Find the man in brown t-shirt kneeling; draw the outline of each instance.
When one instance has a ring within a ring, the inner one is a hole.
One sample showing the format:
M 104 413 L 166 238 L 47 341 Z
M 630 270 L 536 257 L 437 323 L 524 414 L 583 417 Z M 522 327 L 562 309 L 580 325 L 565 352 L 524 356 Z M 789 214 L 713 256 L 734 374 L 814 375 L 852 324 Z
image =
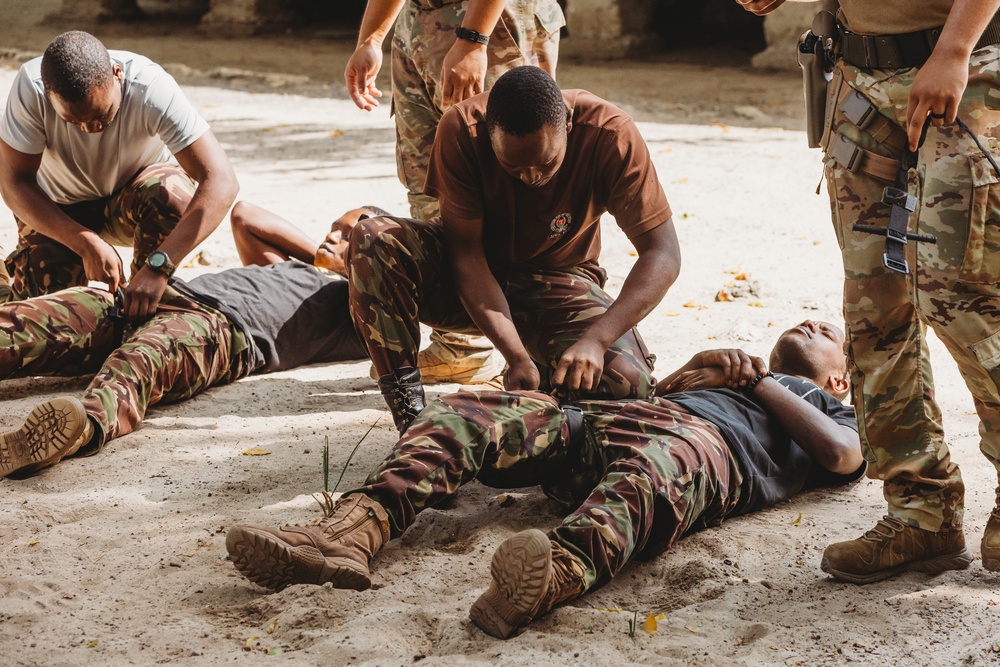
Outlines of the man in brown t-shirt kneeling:
M 436 136 L 424 192 L 438 198 L 442 217 L 428 222 L 385 217 L 362 220 L 352 235 L 349 252 L 351 315 L 379 376 L 379 385 L 401 433 L 424 406 L 424 393 L 416 363 L 421 321 L 438 329 L 486 334 L 507 361 L 506 387 L 511 390 L 555 389 L 566 396 L 616 399 L 650 397 L 654 386 L 651 357 L 634 327 L 658 304 L 679 273 L 680 253 L 669 206 L 645 144 L 631 118 L 615 106 L 583 90 L 561 91 L 549 75 L 536 67 L 518 67 L 501 76 L 490 91 L 456 105 L 442 117 Z M 610 211 L 639 254 L 616 300 L 602 290 L 607 274 L 598 264 L 601 214 Z

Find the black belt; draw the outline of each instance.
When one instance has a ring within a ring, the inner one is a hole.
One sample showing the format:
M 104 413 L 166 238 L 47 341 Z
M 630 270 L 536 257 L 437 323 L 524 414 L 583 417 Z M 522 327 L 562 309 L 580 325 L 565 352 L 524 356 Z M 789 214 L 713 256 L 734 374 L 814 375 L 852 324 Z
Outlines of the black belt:
M 942 31 L 941 26 L 921 31 L 892 35 L 862 35 L 840 28 L 841 56 L 845 62 L 857 67 L 869 69 L 900 69 L 922 66 L 930 56 Z M 1000 42 L 1000 11 L 990 21 L 974 48 L 977 49 Z
M 571 461 L 576 459 L 585 441 L 586 429 L 585 429 L 583 412 L 581 408 L 575 405 L 568 404 L 560 407 L 565 416 L 566 416 L 569 428 L 569 438 L 567 450 L 567 458 Z

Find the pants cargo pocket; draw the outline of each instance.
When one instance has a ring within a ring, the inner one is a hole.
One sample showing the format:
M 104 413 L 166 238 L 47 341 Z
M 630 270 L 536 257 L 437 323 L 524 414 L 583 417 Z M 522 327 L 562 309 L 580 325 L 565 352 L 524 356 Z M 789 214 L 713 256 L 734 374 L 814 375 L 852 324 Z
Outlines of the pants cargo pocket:
M 958 276 L 958 280 L 973 291 L 994 295 L 1000 293 L 1000 189 L 998 175 L 984 155 L 972 155 L 969 159 L 972 183 L 972 191 L 969 214 L 968 234 L 964 254 Z
M 975 355 L 979 363 L 989 376 L 994 385 L 992 393 L 997 394 L 1000 390 L 1000 331 L 983 340 L 971 345 L 970 348 Z

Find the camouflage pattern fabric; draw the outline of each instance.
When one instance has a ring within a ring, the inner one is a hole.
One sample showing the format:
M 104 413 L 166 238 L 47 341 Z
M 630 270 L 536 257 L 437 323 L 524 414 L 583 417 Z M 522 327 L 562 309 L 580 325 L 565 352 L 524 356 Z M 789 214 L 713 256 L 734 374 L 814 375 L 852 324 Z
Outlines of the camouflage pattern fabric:
M 9 300 L 11 291 L 10 286 L 10 277 L 8 273 L 4 262 L 0 260 L 0 304 L 6 303 Z M 0 247 L 0 258 L 5 257 L 5 253 L 2 247 Z
M 585 583 L 587 589 L 604 584 L 635 556 L 650 557 L 669 547 L 683 535 L 707 525 L 716 525 L 736 507 L 742 478 L 736 462 L 717 427 L 664 400 L 616 402 L 592 401 L 579 404 L 584 411 L 585 437 L 577 452 L 570 447 L 568 421 L 555 399 L 542 393 L 465 392 L 442 397 L 424 410 L 383 462 L 355 492 L 365 493 L 382 504 L 388 512 L 392 537 L 399 537 L 423 509 L 441 504 L 472 478 L 497 489 L 541 485 L 547 494 L 576 510 L 548 535 L 579 558 L 586 566 Z
M 955 125 L 930 129 L 916 168 L 910 172 L 909 190 L 919 201 L 909 220 L 909 232 L 936 235 L 937 244 L 909 242 L 906 249 L 910 275 L 895 273 L 883 268 L 884 237 L 851 230 L 855 222 L 886 227 L 890 208 L 881 202 L 884 183 L 857 171 L 852 173 L 828 158 L 826 172 L 836 233 L 844 258 L 847 349 L 862 443 L 872 479 L 882 479 L 890 515 L 913 526 L 932 531 L 962 525 L 964 485 L 957 465 L 952 462 L 945 441 L 924 332 L 929 325 L 954 357 L 973 396 L 980 419 L 981 451 L 1000 470 L 1000 192 L 998 177 L 968 134 Z M 1000 150 L 1000 49 L 994 45 L 974 52 L 970 66 L 970 78 L 958 114 L 995 156 Z M 863 93 L 891 121 L 905 128 L 905 108 L 916 70 L 884 71 L 862 70 L 840 63 L 844 81 L 841 97 L 853 88 Z M 847 121 L 838 110 L 833 120 L 835 130 L 871 151 L 890 157 L 899 157 Z
M 391 51 L 392 101 L 396 124 L 397 166 L 400 180 L 407 189 L 413 218 L 428 220 L 438 215 L 437 199 L 422 194 L 431 150 L 438 124 L 443 113 L 441 79 L 444 58 L 455 41 L 454 31 L 464 20 L 468 2 L 442 2 L 434 0 L 407 0 L 396 22 Z M 538 65 L 554 76 L 557 62 L 559 30 L 566 22 L 556 0 L 509 0 L 487 45 L 488 65 L 485 81 L 486 90 L 504 72 L 521 65 Z
M 134 275 L 143 265 L 147 257 L 173 229 L 190 202 L 197 185 L 178 165 L 163 163 L 144 168 L 120 191 L 108 198 L 59 207 L 70 217 L 112 245 L 133 247 L 134 252 L 130 275 Z M 5 262 L 12 281 L 9 300 L 18 300 L 52 293 L 65 288 L 87 284 L 82 259 L 66 246 L 30 228 L 20 220 L 16 220 L 19 234 L 18 246 Z
M 249 372 L 244 353 L 249 346 L 243 333 L 219 312 L 168 289 L 154 317 L 127 333 L 121 347 L 115 348 L 113 320 L 108 316 L 114 299 L 104 290 L 78 286 L 56 293 L 0 306 L 0 378 L 35 375 L 73 375 L 97 372 L 81 399 L 89 416 L 99 424 L 103 435 L 98 445 L 133 431 L 143 418 L 148 407 L 158 403 L 183 401 L 214 385 L 233 381 Z
M 421 322 L 439 329 L 469 333 L 478 333 L 454 287 L 440 223 L 384 217 L 362 220 L 353 231 L 347 259 L 350 269 L 350 308 L 353 321 L 380 377 L 404 366 L 416 367 Z M 613 300 L 602 288 L 606 275 L 597 265 L 556 270 L 528 268 L 509 269 L 501 280 L 514 322 L 529 354 L 542 371 L 543 388 L 547 386 L 547 375 L 554 370 L 562 353 L 577 341 L 586 329 L 609 308 Z M 604 375 L 593 397 L 620 399 L 649 397 L 654 387 L 652 372 L 653 359 L 634 328 L 615 342 L 605 355 Z

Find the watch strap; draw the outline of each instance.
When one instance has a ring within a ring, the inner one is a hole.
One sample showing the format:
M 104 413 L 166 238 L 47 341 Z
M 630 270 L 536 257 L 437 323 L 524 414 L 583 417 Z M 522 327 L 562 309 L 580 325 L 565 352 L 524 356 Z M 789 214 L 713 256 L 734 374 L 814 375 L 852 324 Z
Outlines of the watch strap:
M 474 30 L 459 26 L 456 29 L 455 33 L 457 38 L 483 45 L 488 45 L 489 41 L 489 36 Z

